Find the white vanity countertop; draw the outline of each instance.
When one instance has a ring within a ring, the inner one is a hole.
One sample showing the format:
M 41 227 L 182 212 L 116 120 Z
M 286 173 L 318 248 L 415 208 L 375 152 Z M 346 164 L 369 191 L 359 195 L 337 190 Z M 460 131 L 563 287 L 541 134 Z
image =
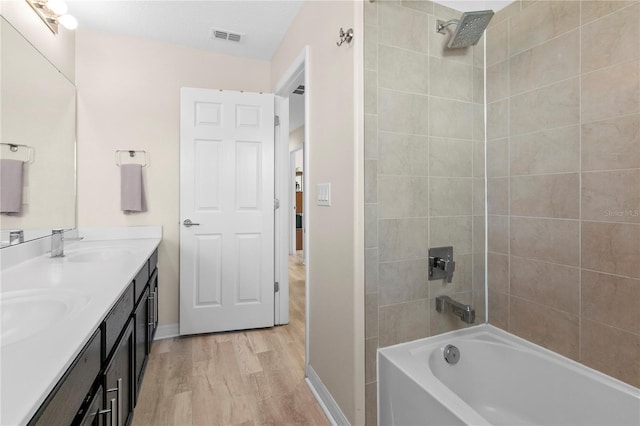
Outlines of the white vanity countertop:
M 123 239 L 103 239 L 106 235 L 98 231 L 79 232 L 86 237 L 81 242 L 65 243 L 65 258 L 50 258 L 48 254 L 41 255 L 2 270 L 0 289 L 3 298 L 25 295 L 40 295 L 44 298 L 70 294 L 77 303 L 70 313 L 28 337 L 22 339 L 16 338 L 4 342 L 0 352 L 0 385 L 1 389 L 0 412 L 0 425 L 26 424 L 31 418 L 90 338 L 149 257 L 161 242 L 161 232 L 148 232 L 128 234 L 121 230 L 107 233 L 111 238 L 115 235 Z

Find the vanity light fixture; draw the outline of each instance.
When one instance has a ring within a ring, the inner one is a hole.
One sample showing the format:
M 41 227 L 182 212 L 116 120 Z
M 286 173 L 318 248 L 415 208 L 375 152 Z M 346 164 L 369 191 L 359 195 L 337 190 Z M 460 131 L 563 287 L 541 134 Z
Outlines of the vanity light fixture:
M 58 26 L 60 25 L 69 30 L 75 30 L 78 25 L 77 19 L 67 13 L 68 7 L 64 0 L 25 0 L 54 34 L 58 34 Z

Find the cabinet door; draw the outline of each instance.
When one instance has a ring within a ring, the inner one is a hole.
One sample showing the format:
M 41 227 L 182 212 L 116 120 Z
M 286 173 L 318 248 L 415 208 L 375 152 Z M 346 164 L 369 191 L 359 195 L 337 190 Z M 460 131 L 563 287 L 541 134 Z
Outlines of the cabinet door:
M 133 399 L 134 393 L 134 355 L 135 347 L 133 319 L 130 319 L 125 328 L 120 340 L 116 343 L 116 347 L 110 360 L 104 372 L 104 386 L 106 390 L 104 404 L 112 398 L 116 397 L 116 410 L 115 417 L 117 426 L 125 426 L 129 424 L 132 418 L 134 403 Z
M 153 341 L 158 324 L 158 304 L 159 300 L 158 283 L 158 269 L 156 268 L 151 277 L 149 281 L 150 294 L 149 297 L 149 314 L 148 331 L 149 339 L 148 352 L 150 353 Z
M 99 385 L 99 387 L 88 402 L 88 406 L 83 413 L 78 425 L 81 426 L 109 426 L 111 421 L 111 412 L 103 409 L 103 400 L 104 396 L 103 387 Z M 115 401 L 113 405 L 115 409 Z
M 146 364 L 147 357 L 149 350 L 149 338 L 148 327 L 150 315 L 149 290 L 149 286 L 147 286 L 142 293 L 142 296 L 135 311 L 135 374 L 136 384 L 135 401 L 137 402 L 139 391 L 142 381 L 144 368 Z

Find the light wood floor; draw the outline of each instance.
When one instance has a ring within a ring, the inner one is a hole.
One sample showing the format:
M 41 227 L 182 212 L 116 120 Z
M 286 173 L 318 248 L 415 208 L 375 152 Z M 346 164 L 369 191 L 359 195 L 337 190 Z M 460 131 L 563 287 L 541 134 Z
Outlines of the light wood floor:
M 289 261 L 290 283 L 290 324 L 267 329 L 202 335 L 161 340 L 154 343 L 147 367 L 133 421 L 133 426 L 195 425 L 329 425 L 328 421 L 304 381 L 305 298 L 304 267 L 297 256 L 291 256 Z

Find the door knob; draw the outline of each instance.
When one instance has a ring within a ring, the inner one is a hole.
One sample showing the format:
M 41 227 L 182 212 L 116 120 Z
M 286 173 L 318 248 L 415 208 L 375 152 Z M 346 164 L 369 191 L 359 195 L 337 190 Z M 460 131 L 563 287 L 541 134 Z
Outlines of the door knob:
M 197 226 L 201 225 L 198 223 L 194 223 L 189 219 L 185 219 L 183 223 L 183 225 L 186 227 Z

